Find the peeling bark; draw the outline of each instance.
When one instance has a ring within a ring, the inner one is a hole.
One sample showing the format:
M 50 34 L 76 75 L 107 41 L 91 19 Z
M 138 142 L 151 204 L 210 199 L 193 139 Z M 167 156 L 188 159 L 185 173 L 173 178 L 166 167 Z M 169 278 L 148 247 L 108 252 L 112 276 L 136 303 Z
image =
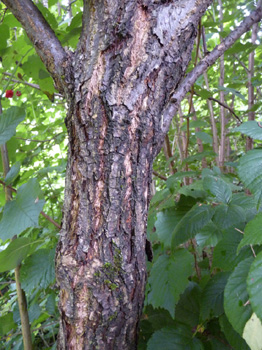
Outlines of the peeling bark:
M 146 227 L 153 159 L 156 153 L 161 132 L 161 113 L 173 90 L 181 80 L 190 59 L 200 14 L 196 16 L 195 0 L 181 2 L 183 4 L 142 1 L 140 5 L 133 1 L 115 2 L 85 2 L 83 31 L 72 63 L 75 80 L 75 92 L 67 119 L 69 134 L 69 160 L 67 172 L 63 226 L 57 252 L 57 276 L 61 291 L 60 296 L 61 325 L 58 349 L 135 349 L 137 342 L 137 328 L 143 305 L 146 276 L 145 255 Z M 203 10 L 211 2 L 206 1 Z
M 82 32 L 76 52 L 67 54 L 31 0 L 2 0 L 21 22 L 59 89 L 67 98 L 69 108 L 66 123 L 69 135 L 69 147 L 62 231 L 57 249 L 56 266 L 57 281 L 60 287 L 60 298 L 59 307 L 61 316 L 58 349 L 134 350 L 137 346 L 137 329 L 143 305 L 146 276 L 145 254 L 147 213 L 149 202 L 153 158 L 159 151 L 175 110 L 196 79 L 243 33 L 262 16 L 261 7 L 219 46 L 201 61 L 187 78 L 181 83 L 190 59 L 199 20 L 213 0 L 84 0 L 83 25 Z M 26 8 L 30 8 L 30 19 L 28 15 Z

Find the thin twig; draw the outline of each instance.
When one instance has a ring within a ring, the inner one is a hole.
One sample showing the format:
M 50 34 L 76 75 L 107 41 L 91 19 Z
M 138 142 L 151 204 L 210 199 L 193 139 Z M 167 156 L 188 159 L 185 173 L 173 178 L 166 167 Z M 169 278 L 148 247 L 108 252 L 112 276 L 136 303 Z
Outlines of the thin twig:
M 153 171 L 153 174 L 161 179 L 166 181 L 168 179 L 166 177 L 162 175 L 155 171 Z
M 25 81 L 12 78 L 10 80 L 13 82 L 23 84 L 38 90 L 41 90 L 40 86 L 36 84 L 27 82 Z M 63 98 L 63 95 L 59 93 L 54 93 L 54 96 L 58 97 Z M 2 74 L 7 76 L 12 77 L 12 74 L 7 72 L 3 72 Z

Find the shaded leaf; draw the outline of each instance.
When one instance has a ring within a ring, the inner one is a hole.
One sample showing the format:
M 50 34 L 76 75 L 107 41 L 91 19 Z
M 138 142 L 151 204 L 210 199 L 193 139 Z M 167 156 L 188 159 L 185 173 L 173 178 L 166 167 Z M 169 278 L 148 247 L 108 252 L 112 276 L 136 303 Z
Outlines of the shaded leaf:
M 11 168 L 8 172 L 5 178 L 5 180 L 4 180 L 7 185 L 11 184 L 18 175 L 20 170 L 21 162 L 16 162 Z
M 246 245 L 249 245 L 262 244 L 262 230 L 261 232 L 262 224 L 262 213 L 259 213 L 256 217 L 247 224 L 244 231 L 244 235 L 238 247 L 237 251 L 238 253 L 240 249 Z
M 243 208 L 237 205 L 229 203 L 228 205 L 226 204 L 222 204 L 218 206 L 215 208 L 215 212 L 212 220 L 216 225 L 222 229 L 226 229 L 232 226 L 236 226 L 244 222 L 245 222 L 246 218 L 245 212 Z
M 1 115 L 0 116 L 0 144 L 4 144 L 5 143 L 15 134 L 17 125 L 22 121 L 24 120 L 25 116 L 25 111 L 22 107 L 13 106 L 8 109 Z
M 227 340 L 232 347 L 236 350 L 250 350 L 245 340 L 235 331 L 230 323 L 227 318 L 225 314 L 219 318 L 219 322 L 221 327 L 221 329 L 225 335 Z
M 237 248 L 243 236 L 242 234 L 233 227 L 223 231 L 224 235 L 223 239 L 218 243 L 214 249 L 212 267 L 216 267 L 221 269 L 225 271 L 231 271 L 237 266 L 239 262 L 247 258 L 252 256 L 252 252 L 251 249 L 247 247 L 242 249 L 237 256 Z
M 18 189 L 16 198 L 13 200 L 6 203 L 4 210 L 3 217 L 0 223 L 0 238 L 4 241 L 11 238 L 15 235 L 19 234 L 29 227 L 34 227 L 38 226 L 38 218 L 44 204 L 44 200 L 37 199 L 41 196 L 41 191 L 38 183 L 36 179 L 31 179 L 25 184 L 24 184 Z
M 224 306 L 225 312 L 229 321 L 237 332 L 242 335 L 245 325 L 248 320 L 252 315 L 252 311 L 251 307 L 248 303 L 249 297 L 247 290 L 247 285 L 246 281 L 250 267 L 250 266 L 254 259 L 253 257 L 244 260 L 239 263 L 229 278 L 227 284 L 225 288 L 224 297 Z
M 54 266 L 54 261 L 55 249 L 49 250 L 51 249 L 40 249 L 26 259 L 24 263 L 21 268 L 21 284 L 23 289 L 27 292 L 31 292 L 34 288 L 43 289 L 47 288 L 50 284 L 54 282 L 55 277 Z
M 14 240 L 10 243 L 6 249 L 0 252 L 0 272 L 8 271 L 13 269 L 21 263 L 23 259 L 25 259 L 30 249 L 30 242 L 29 238 L 25 237 L 21 237 Z
M 203 350 L 204 348 L 201 342 L 197 338 L 193 338 L 191 328 L 183 325 L 178 325 L 174 328 L 163 328 L 153 334 L 148 343 L 147 349 L 150 350 L 164 350 L 162 349 L 169 350 Z
M 248 152 L 240 158 L 238 169 L 239 176 L 242 181 L 247 188 L 254 194 L 260 204 L 262 198 L 262 174 L 261 170 L 262 166 L 262 149 L 256 149 Z
M 154 264 L 150 272 L 149 282 L 151 289 L 148 295 L 148 302 L 152 304 L 154 308 L 161 307 L 169 311 L 172 317 L 174 317 L 175 311 L 175 306 L 179 299 L 180 294 L 184 291 L 189 282 L 188 277 L 193 273 L 193 256 L 187 251 L 183 249 L 179 249 L 172 254 L 172 256 L 164 255 L 160 256 Z
M 230 272 L 220 272 L 215 275 L 209 280 L 202 293 L 201 300 L 201 310 L 200 314 L 202 320 L 211 319 L 209 318 L 217 317 L 223 314 L 224 312 L 223 302 L 224 298 L 224 292 L 225 286 L 230 275 Z
M 13 313 L 10 312 L 5 315 L 0 317 L 0 335 L 2 336 L 6 336 L 8 333 L 9 332 L 14 329 L 18 327 L 17 326 L 13 319 Z
M 250 298 L 250 302 L 253 310 L 260 319 L 261 321 L 262 319 L 262 299 L 261 295 L 262 287 L 262 252 L 260 252 L 252 263 L 247 279 L 247 288 Z
M 181 296 L 175 310 L 175 319 L 180 322 L 189 326 L 193 327 L 197 326 L 199 320 L 200 306 L 201 290 L 198 284 L 197 284 L 193 282 L 189 282 L 189 285 Z
M 180 221 L 177 225 L 173 233 L 172 238 L 172 248 L 184 242 L 193 237 L 209 222 L 212 217 L 213 213 L 213 209 L 209 206 L 204 204 L 200 205 L 196 204 L 195 206 L 190 209 L 187 213 Z
M 205 190 L 209 191 L 212 195 L 216 197 L 217 201 L 220 202 L 227 204 L 231 200 L 232 196 L 232 192 L 230 187 L 225 181 L 218 177 L 212 176 L 206 176 L 203 181 L 203 186 Z
M 171 246 L 171 243 L 172 233 L 177 224 L 186 213 L 188 211 L 180 211 L 173 207 L 174 208 L 169 208 L 162 211 L 157 214 L 157 219 L 155 223 L 156 233 L 159 240 L 167 248 Z

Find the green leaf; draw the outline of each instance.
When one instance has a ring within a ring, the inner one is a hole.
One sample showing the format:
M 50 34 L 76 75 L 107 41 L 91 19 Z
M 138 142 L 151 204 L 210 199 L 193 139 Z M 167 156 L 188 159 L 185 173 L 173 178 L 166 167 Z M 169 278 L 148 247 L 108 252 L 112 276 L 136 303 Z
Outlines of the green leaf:
M 229 278 L 227 284 L 225 288 L 224 297 L 224 306 L 225 312 L 229 321 L 237 332 L 242 335 L 245 325 L 248 320 L 252 314 L 251 306 L 248 304 L 249 298 L 246 281 L 250 267 L 250 266 L 254 259 L 255 258 L 251 257 L 240 262 L 235 269 Z
M 222 204 L 216 207 L 215 208 L 215 212 L 212 220 L 216 225 L 222 229 L 226 229 L 232 226 L 236 226 L 240 224 L 241 223 L 245 222 L 246 218 L 245 212 L 243 208 L 237 205 L 231 203 L 227 204 Z
M 13 320 L 13 313 L 10 312 L 5 315 L 1 317 L 0 318 L 0 335 L 3 336 L 7 336 L 8 333 L 12 330 L 17 328 L 17 326 L 15 322 Z
M 34 320 L 38 319 L 41 313 L 41 309 L 38 304 L 34 303 L 35 304 L 31 305 L 28 311 L 29 319 L 29 320 L 31 324 Z
M 186 215 L 180 220 L 175 229 L 172 236 L 172 247 L 175 247 L 180 244 L 183 243 L 189 239 L 194 237 L 211 219 L 213 214 L 213 211 L 211 207 L 205 204 L 201 205 L 196 204 L 192 209 L 188 211 Z
M 207 192 L 203 190 L 203 182 L 202 180 L 198 180 L 187 186 L 184 186 L 180 189 L 179 189 L 178 193 L 183 194 L 184 196 L 196 198 L 204 198 L 207 196 Z
M 16 178 L 18 175 L 20 170 L 21 162 L 16 162 L 11 168 L 8 172 L 6 176 L 4 182 L 5 180 L 6 185 L 8 185 L 12 183 Z
M 1 36 L 0 45 L 0 50 L 4 49 L 5 47 L 6 49 L 7 44 L 7 40 L 8 40 L 10 35 L 9 31 L 9 27 L 5 24 L 1 24 L 0 27 L 0 38 Z
M 247 188 L 253 193 L 260 203 L 262 199 L 262 174 L 261 170 L 262 166 L 262 149 L 256 149 L 248 152 L 240 158 L 238 169 L 239 176 L 242 181 Z
M 37 287 L 38 290 L 47 288 L 50 284 L 54 282 L 55 277 L 54 264 L 55 249 L 40 249 L 26 259 L 24 263 L 21 268 L 21 275 L 20 273 L 22 287 L 26 292 L 30 292 Z
M 254 312 L 251 317 L 246 324 L 244 329 L 243 336 L 250 348 L 250 350 L 261 350 L 262 348 L 262 324 L 260 320 L 256 315 Z
M 201 300 L 201 310 L 200 314 L 202 320 L 205 320 L 222 315 L 224 312 L 223 302 L 224 298 L 224 292 L 225 286 L 230 275 L 230 272 L 219 272 L 210 279 L 204 289 L 202 293 Z
M 7 202 L 4 208 L 3 217 L 0 223 L 0 238 L 4 241 L 11 238 L 15 235 L 18 235 L 22 232 L 29 227 L 38 227 L 38 218 L 44 204 L 44 200 L 37 199 L 41 196 L 41 191 L 38 183 L 36 179 L 31 179 L 25 184 L 24 184 L 18 189 L 16 198 L 14 200 Z
M 247 258 L 252 256 L 252 250 L 248 247 L 243 248 L 238 255 L 236 254 L 238 245 L 241 240 L 243 235 L 239 232 L 233 227 L 224 231 L 224 237 L 217 245 L 214 249 L 212 267 L 215 268 L 219 268 L 225 271 L 232 271 L 238 264 L 238 263 Z
M 262 213 L 258 213 L 256 217 L 247 224 L 244 231 L 244 235 L 238 247 L 237 252 L 243 247 L 247 245 L 251 245 L 262 244 L 262 236 L 261 232 L 262 222 Z
M 161 307 L 169 311 L 172 317 L 174 317 L 175 311 L 175 306 L 179 299 L 180 294 L 184 291 L 189 282 L 188 277 L 193 273 L 193 257 L 188 251 L 181 249 L 174 252 L 171 256 L 165 255 L 160 256 L 154 264 L 150 272 L 149 283 L 151 289 L 148 295 L 148 302 L 152 304 L 154 308 Z
M 175 317 L 176 321 L 177 321 L 190 326 L 193 327 L 197 326 L 199 321 L 200 306 L 201 292 L 199 285 L 193 282 L 189 282 L 189 285 L 181 296 L 175 310 Z
M 225 181 L 218 177 L 210 176 L 206 176 L 203 181 L 203 186 L 205 190 L 210 192 L 213 196 L 215 196 L 218 202 L 221 202 L 227 204 L 232 198 L 232 192 L 230 187 Z
M 260 319 L 262 320 L 262 299 L 261 295 L 262 287 L 262 252 L 260 252 L 256 257 L 252 264 L 248 275 L 247 282 L 247 287 L 250 298 L 250 302 L 253 310 Z
M 213 144 L 213 140 L 211 136 L 212 135 L 210 135 L 205 132 L 202 132 L 200 131 L 195 133 L 196 137 L 203 141 L 203 142 L 211 145 Z
M 147 350 L 204 350 L 202 343 L 196 338 L 192 338 L 192 332 L 191 328 L 184 325 L 178 325 L 174 328 L 166 327 L 154 333 L 148 342 Z
M 241 133 L 250 137 L 257 140 L 262 140 L 262 129 L 258 124 L 256 121 L 248 121 L 241 124 L 241 125 L 233 129 L 233 132 L 241 132 Z
M 227 340 L 232 347 L 233 349 L 240 350 L 250 350 L 245 340 L 235 331 L 230 323 L 227 318 L 225 314 L 219 318 L 219 322 L 221 327 L 221 329 L 225 335 Z
M 195 237 L 198 245 L 202 249 L 207 246 L 216 246 L 218 242 L 222 239 L 222 232 L 211 220 L 208 224 L 203 227 Z
M 29 238 L 23 237 L 14 240 L 10 243 L 6 249 L 0 252 L 0 272 L 8 271 L 13 269 L 21 263 L 23 259 L 25 259 L 30 249 L 30 242 Z
M 188 211 L 180 211 L 173 207 L 174 208 L 169 208 L 162 211 L 157 214 L 157 219 L 155 223 L 156 233 L 158 238 L 161 243 L 163 243 L 165 248 L 170 248 L 171 244 L 172 233 L 177 224 L 186 213 Z
M 15 134 L 17 125 L 22 121 L 24 120 L 25 116 L 25 110 L 22 108 L 13 106 L 8 109 L 2 114 L 0 116 L 0 144 L 4 144 L 5 143 Z
M 194 155 L 190 156 L 187 158 L 183 160 L 183 164 L 188 163 L 186 164 L 190 164 L 196 161 L 201 161 L 203 158 L 208 157 L 214 158 L 216 155 L 216 153 L 212 151 L 205 151 L 198 153 Z

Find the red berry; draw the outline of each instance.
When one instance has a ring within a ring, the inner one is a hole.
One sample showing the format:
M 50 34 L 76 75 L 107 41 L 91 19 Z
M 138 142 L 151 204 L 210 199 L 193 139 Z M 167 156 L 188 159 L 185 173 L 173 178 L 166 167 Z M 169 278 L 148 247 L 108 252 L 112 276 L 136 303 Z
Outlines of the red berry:
M 6 90 L 6 98 L 12 98 L 14 93 L 13 90 Z
M 16 95 L 17 97 L 21 96 L 21 91 L 16 91 Z

